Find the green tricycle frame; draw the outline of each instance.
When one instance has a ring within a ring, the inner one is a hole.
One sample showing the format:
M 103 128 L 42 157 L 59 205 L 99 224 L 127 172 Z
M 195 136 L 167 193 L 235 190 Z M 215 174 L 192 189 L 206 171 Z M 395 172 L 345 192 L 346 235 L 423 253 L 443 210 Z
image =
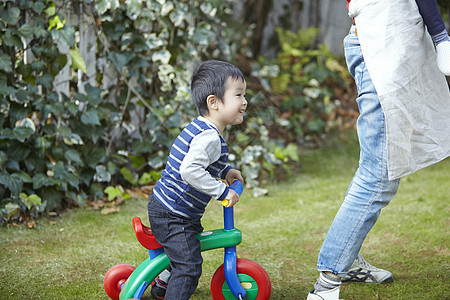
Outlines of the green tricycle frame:
M 228 208 L 224 202 L 224 228 L 207 231 L 198 234 L 196 238 L 200 241 L 201 251 L 206 251 L 221 248 L 225 248 L 224 263 L 216 271 L 211 280 L 211 295 L 214 300 L 233 299 L 268 300 L 271 294 L 271 283 L 267 272 L 257 263 L 247 259 L 237 258 L 236 247 L 242 240 L 242 234 L 240 230 L 234 227 L 234 216 L 233 207 Z M 143 225 L 139 217 L 134 217 L 133 226 L 138 240 L 149 252 L 149 257 L 136 268 L 127 264 L 120 264 L 113 267 L 106 274 L 104 280 L 104 288 L 109 297 L 116 300 L 140 299 L 151 282 L 165 269 L 169 267 L 170 261 L 163 248 L 156 240 L 150 228 Z M 241 195 L 244 186 L 236 179 L 230 187 Z

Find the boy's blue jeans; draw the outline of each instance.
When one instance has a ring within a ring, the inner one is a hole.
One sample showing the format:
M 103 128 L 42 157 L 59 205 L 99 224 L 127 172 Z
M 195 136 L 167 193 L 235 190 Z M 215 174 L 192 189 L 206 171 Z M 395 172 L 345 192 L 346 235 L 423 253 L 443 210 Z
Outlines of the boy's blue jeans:
M 355 34 L 354 25 L 344 40 L 345 53 L 348 68 L 355 81 L 358 92 L 357 102 L 360 113 L 357 123 L 357 129 L 360 146 L 360 155 L 359 166 L 351 182 L 344 200 L 331 226 L 320 251 L 317 266 L 319 271 L 328 271 L 341 276 L 345 276 L 359 252 L 363 242 L 378 218 L 382 208 L 386 206 L 397 192 L 400 180 L 389 181 L 387 171 L 387 154 L 385 120 L 381 104 L 365 64 L 358 38 Z
M 148 212 L 151 229 L 156 239 L 164 248 L 164 250 L 170 260 L 171 274 L 164 299 L 169 300 L 188 300 L 195 290 L 202 272 L 202 264 L 203 260 L 201 254 L 200 242 L 195 236 L 204 230 L 200 220 L 190 219 L 179 217 L 171 213 L 164 207 L 160 203 L 152 194 L 148 203 Z

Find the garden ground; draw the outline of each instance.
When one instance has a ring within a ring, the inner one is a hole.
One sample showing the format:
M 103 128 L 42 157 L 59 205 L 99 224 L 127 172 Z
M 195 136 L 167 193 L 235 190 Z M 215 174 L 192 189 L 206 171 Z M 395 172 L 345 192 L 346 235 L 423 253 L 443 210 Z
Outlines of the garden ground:
M 272 299 L 305 299 L 318 274 L 315 267 L 318 252 L 328 229 L 344 197 L 348 185 L 357 166 L 358 147 L 355 133 L 351 131 L 331 139 L 323 149 L 302 154 L 301 169 L 283 182 L 263 185 L 269 190 L 268 196 L 255 198 L 246 190 L 236 208 L 236 225 L 243 233 L 243 242 L 238 248 L 238 255 L 256 261 L 266 269 L 272 281 Z M 131 223 L 132 217 L 139 216 L 147 226 L 146 199 L 131 199 L 122 204 L 120 213 L 103 215 L 93 210 L 72 210 L 57 218 L 42 218 L 34 229 L 28 229 L 23 225 L 0 228 L 0 299 L 108 299 L 103 289 L 103 276 L 111 266 L 121 263 L 137 265 L 146 258 L 148 252 L 136 241 Z M 389 206 L 383 210 L 379 220 L 366 239 L 361 252 L 368 261 L 376 266 L 390 270 L 394 277 L 394 282 L 382 285 L 374 284 L 344 284 L 340 297 L 347 300 L 354 299 L 450 299 L 449 232 L 450 159 L 403 178 L 398 193 Z M 203 275 L 192 300 L 210 299 L 209 284 L 215 269 L 222 263 L 223 251 L 216 250 L 204 253 Z M 222 224 L 221 205 L 211 202 L 203 219 L 205 229 L 220 228 Z

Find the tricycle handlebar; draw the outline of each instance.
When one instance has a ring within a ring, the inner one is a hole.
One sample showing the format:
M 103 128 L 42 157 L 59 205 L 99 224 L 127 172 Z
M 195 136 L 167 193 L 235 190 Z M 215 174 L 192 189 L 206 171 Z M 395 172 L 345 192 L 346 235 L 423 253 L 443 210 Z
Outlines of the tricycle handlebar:
M 232 183 L 229 187 L 229 188 L 234 190 L 239 196 L 241 196 L 243 192 L 243 185 L 238 179 L 234 179 Z M 223 206 L 228 206 L 229 202 L 228 200 L 222 200 L 221 202 Z

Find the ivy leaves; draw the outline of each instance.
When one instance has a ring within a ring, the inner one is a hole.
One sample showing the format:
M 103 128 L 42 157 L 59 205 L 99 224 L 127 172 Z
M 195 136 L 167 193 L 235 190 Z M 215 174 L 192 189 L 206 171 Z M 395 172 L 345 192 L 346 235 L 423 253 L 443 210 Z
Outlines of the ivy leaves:
M 111 65 L 116 72 L 102 75 L 113 76 L 116 83 L 113 89 L 105 90 L 88 85 L 84 86 L 85 94 L 75 89 L 71 95 L 59 94 L 55 88 L 55 78 L 70 61 L 71 72 L 78 70 L 86 73 L 87 66 L 80 53 L 76 38 L 78 29 L 66 22 L 63 9 L 57 7 L 53 1 L 39 0 L 2 3 L 0 33 L 0 95 L 1 99 L 0 120 L 0 155 L 1 159 L 0 170 L 0 210 L 10 218 L 16 204 L 24 212 L 56 209 L 69 199 L 83 206 L 90 194 L 96 197 L 115 197 L 117 190 L 97 188 L 101 184 L 117 184 L 147 185 L 158 179 L 172 141 L 186 121 L 195 116 L 195 110 L 189 100 L 189 84 L 192 71 L 192 59 L 199 60 L 200 55 L 219 57 L 230 60 L 232 54 L 213 44 L 229 45 L 229 37 L 221 31 L 221 21 L 216 14 L 223 5 L 220 1 L 189 6 L 185 2 L 163 1 L 128 1 L 124 3 L 114 0 L 97 0 L 95 4 L 101 38 L 97 40 L 97 60 Z M 61 45 L 69 49 L 69 57 L 59 51 Z M 32 16 L 32 22 L 27 23 L 21 17 Z M 70 78 L 72 88 L 76 87 L 75 80 Z M 189 13 L 191 21 L 185 19 Z
M 0 70 L 6 72 L 12 72 L 12 63 L 10 57 L 6 54 L 1 54 L 0 57 Z
M 96 166 L 104 162 L 106 158 L 105 149 L 97 148 L 103 125 L 114 107 L 98 107 L 102 101 L 100 89 L 88 85 L 84 88 L 89 94 L 77 94 L 74 98 L 57 93 L 54 86 L 55 77 L 68 62 L 67 55 L 59 53 L 58 43 L 71 47 L 70 53 L 72 69 L 86 71 L 86 67 L 75 43 L 75 27 L 65 24 L 64 17 L 57 12 L 54 2 L 38 1 L 5 2 L 1 4 L 0 11 L 1 24 L 0 29 L 0 129 L 0 204 L 1 222 L 16 216 L 18 211 L 36 214 L 45 210 L 51 211 L 59 207 L 68 199 L 83 206 L 88 196 L 83 189 L 88 191 L 94 177 Z M 25 23 L 21 16 L 27 15 L 35 17 L 32 24 Z
M 0 173 L 0 183 L 10 190 L 14 196 L 18 196 L 22 188 L 23 183 L 19 176 L 20 175 L 15 174 L 9 175 L 2 173 Z
M 19 7 L 13 6 L 13 4 L 11 3 L 7 3 L 5 8 L 0 11 L 0 18 L 7 23 L 11 25 L 16 25 L 19 20 L 20 12 L 20 11 Z
M 59 209 L 68 202 L 82 206 L 95 197 L 112 199 L 125 196 L 121 186 L 141 186 L 153 184 L 159 177 L 174 139 L 185 125 L 196 115 L 196 110 L 190 100 L 189 87 L 192 74 L 198 63 L 206 58 L 234 61 L 238 53 L 243 54 L 249 51 L 244 45 L 250 32 L 232 23 L 233 28 L 224 28 L 231 18 L 233 1 L 171 1 L 167 0 L 143 1 L 96 0 L 80 2 L 85 13 L 80 19 L 90 21 L 89 26 L 96 34 L 88 47 L 95 50 L 95 74 L 86 79 L 88 66 L 80 53 L 81 28 L 66 21 L 63 9 L 52 1 L 37 0 L 33 1 L 7 1 L 0 4 L 0 223 L 20 213 L 37 213 Z M 320 64 L 321 52 L 289 47 L 289 40 L 306 42 L 287 33 L 281 38 L 283 51 L 278 62 L 262 60 L 251 68 L 255 70 L 252 80 L 260 83 L 262 92 L 253 86 L 248 92 L 249 112 L 245 125 L 231 129 L 228 140 L 237 156 L 230 155 L 231 163 L 242 170 L 251 186 L 258 187 L 262 174 L 277 178 L 277 170 L 281 168 L 288 172 L 292 161 L 299 161 L 295 144 L 286 145 L 296 137 L 323 132 L 325 124 L 321 118 L 326 97 L 330 95 L 322 84 L 335 75 Z M 69 74 L 61 84 L 69 83 L 70 91 L 67 95 L 58 91 L 56 79 L 64 68 Z M 270 103 L 266 94 L 272 92 L 283 94 L 283 100 L 279 108 L 283 115 Z M 74 5 L 71 1 L 55 2 L 64 6 Z M 269 133 L 270 129 L 277 131 L 277 138 Z M 24 16 L 28 16 L 30 21 L 25 23 Z M 307 87 L 301 92 L 297 86 Z M 298 76 L 304 66 L 305 72 Z M 303 61 L 306 52 L 308 61 Z

